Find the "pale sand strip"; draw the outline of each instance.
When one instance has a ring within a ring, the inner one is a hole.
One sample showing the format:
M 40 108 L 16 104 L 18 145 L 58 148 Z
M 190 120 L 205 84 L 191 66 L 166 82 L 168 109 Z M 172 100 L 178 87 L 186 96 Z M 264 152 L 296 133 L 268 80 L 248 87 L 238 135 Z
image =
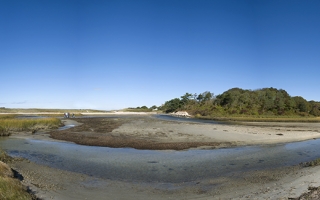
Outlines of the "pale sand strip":
M 160 142 L 229 142 L 235 145 L 244 145 L 267 144 L 282 143 L 307 140 L 316 138 L 320 138 L 320 123 L 247 123 L 239 125 L 207 124 L 183 122 L 176 122 L 157 120 L 149 120 L 140 119 L 124 124 L 117 129 L 113 130 L 113 133 L 120 133 L 124 135 L 132 136 L 142 138 L 151 138 Z

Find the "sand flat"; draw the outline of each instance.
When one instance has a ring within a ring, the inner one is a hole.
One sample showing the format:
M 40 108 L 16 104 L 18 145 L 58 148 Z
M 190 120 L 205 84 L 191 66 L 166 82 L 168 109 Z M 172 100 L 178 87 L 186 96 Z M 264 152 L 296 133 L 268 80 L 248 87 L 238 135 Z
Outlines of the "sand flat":
M 17 160 L 9 164 L 24 177 L 23 183 L 28 186 L 40 197 L 44 199 L 116 199 L 185 199 L 281 199 L 296 198 L 308 191 L 309 186 L 320 187 L 320 166 L 304 168 L 296 166 L 272 170 L 265 170 L 245 173 L 240 178 L 231 176 L 214 179 L 204 179 L 198 182 L 188 184 L 184 183 L 172 185 L 172 190 L 163 189 L 147 183 L 136 183 L 96 178 L 78 173 L 55 169 L 24 160 Z M 242 145 L 272 144 L 306 140 L 320 137 L 320 131 L 319 123 L 246 123 L 229 125 L 221 124 L 205 124 L 185 122 L 174 122 L 155 119 L 148 116 L 136 116 L 128 119 L 108 133 L 115 138 L 119 137 L 123 138 L 127 137 L 143 139 L 160 143 L 169 143 L 212 142 L 221 142 L 221 146 L 200 146 L 196 148 L 217 148 Z M 28 134 L 18 134 L 11 136 L 45 140 L 49 139 L 48 133 L 38 133 L 34 135 Z M 80 125 L 75 121 L 64 119 L 66 125 Z M 86 132 L 87 135 L 94 134 L 96 129 L 88 127 L 91 132 Z M 213 188 L 217 184 L 223 184 L 218 188 Z

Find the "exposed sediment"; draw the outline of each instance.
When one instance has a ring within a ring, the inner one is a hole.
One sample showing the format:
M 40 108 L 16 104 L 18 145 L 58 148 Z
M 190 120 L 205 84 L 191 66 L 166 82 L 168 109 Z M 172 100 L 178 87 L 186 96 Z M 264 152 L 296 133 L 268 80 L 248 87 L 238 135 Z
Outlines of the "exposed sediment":
M 166 149 L 179 150 L 194 148 L 218 148 L 245 145 L 267 144 L 299 141 L 316 138 L 320 138 L 320 125 L 317 123 L 293 123 L 289 124 L 275 123 L 256 123 L 258 124 L 246 123 L 229 125 L 217 124 L 203 124 L 187 122 L 176 122 L 160 120 L 146 116 L 142 117 L 137 116 L 125 118 L 80 118 L 75 120 L 83 125 L 60 131 L 54 131 L 50 132 L 51 138 L 69 141 L 84 145 L 114 147 L 129 147 L 139 149 L 162 150 Z
M 23 182 L 44 199 L 74 199 L 78 198 L 103 199 L 107 193 L 109 199 L 143 199 L 152 197 L 154 199 L 166 199 L 170 198 L 177 199 L 282 199 L 295 198 L 299 199 L 301 194 L 310 190 L 311 199 L 317 199 L 318 189 L 320 182 L 320 167 L 303 168 L 299 166 L 270 170 L 248 172 L 239 176 L 222 177 L 214 179 L 205 179 L 194 182 L 172 184 L 169 191 L 167 185 L 155 188 L 151 183 L 131 183 L 120 181 L 101 179 L 77 173 L 55 169 L 37 164 L 24 160 L 17 160 L 12 163 L 12 167 L 24 177 Z M 175 122 L 159 120 L 148 116 L 135 116 L 126 118 L 83 118 L 75 119 L 80 125 L 66 130 L 50 132 L 51 137 L 56 139 L 65 140 L 87 145 L 117 147 L 131 147 L 139 149 L 171 149 L 206 148 L 217 148 L 238 145 L 269 144 L 304 140 L 320 137 L 320 129 L 317 123 L 309 124 L 301 123 L 297 124 L 271 123 L 226 125 L 216 124 L 204 124 L 185 122 Z M 24 137 L 41 137 L 40 133 Z M 64 120 L 65 123 L 74 124 L 69 120 Z

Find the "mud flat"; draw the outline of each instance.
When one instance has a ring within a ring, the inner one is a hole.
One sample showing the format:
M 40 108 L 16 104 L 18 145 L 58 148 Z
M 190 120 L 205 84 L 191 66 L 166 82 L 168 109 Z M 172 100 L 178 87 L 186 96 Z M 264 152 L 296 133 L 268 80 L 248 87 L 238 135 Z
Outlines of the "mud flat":
M 320 167 L 305 168 L 295 167 L 291 167 L 274 170 L 267 170 L 245 173 L 240 176 L 235 176 L 223 177 L 215 179 L 203 179 L 202 181 L 186 183 L 165 184 L 157 183 L 129 182 L 104 179 L 94 177 L 78 173 L 56 169 L 41 165 L 36 164 L 27 160 L 19 159 L 10 164 L 10 165 L 21 174 L 23 178 L 22 183 L 29 187 L 36 195 L 40 199 L 60 199 L 64 200 L 81 199 L 152 199 L 158 200 L 163 199 L 261 199 L 281 199 L 298 198 L 302 194 L 307 192 L 308 188 L 320 186 Z M 319 195 L 313 198 L 308 199 L 318 199 Z
M 259 123 L 223 124 L 208 124 L 188 122 L 172 121 L 159 120 L 150 116 L 131 116 L 122 118 L 103 117 L 97 118 L 83 118 L 75 119 L 76 122 L 83 124 L 70 129 L 50 132 L 51 138 L 74 142 L 78 144 L 96 146 L 119 147 L 130 147 L 140 149 L 167 150 L 167 149 L 180 150 L 194 148 L 217 148 L 238 146 L 285 143 L 320 138 L 320 123 L 271 123 L 273 122 Z M 64 123 L 70 123 L 70 120 L 65 120 Z
M 50 167 L 34 163 L 24 159 L 17 159 L 9 164 L 24 177 L 22 182 L 31 188 L 39 198 L 48 199 L 142 199 L 246 199 L 280 199 L 297 198 L 311 187 L 320 187 L 320 167 L 283 166 L 278 168 L 249 171 L 244 171 L 237 173 L 230 173 L 214 177 L 203 175 L 200 179 L 178 182 L 152 181 L 116 179 L 103 178 Z M 306 140 L 320 137 L 320 126 L 316 123 L 291 123 L 287 124 L 281 123 L 264 123 L 254 124 L 250 123 L 233 125 L 217 124 L 205 124 L 189 122 L 176 122 L 159 120 L 149 116 L 131 116 L 122 118 L 114 117 L 82 118 L 71 120 L 64 120 L 65 124 L 75 127 L 69 129 L 47 133 L 25 134 L 15 134 L 10 138 L 56 141 L 52 138 L 93 146 L 128 147 L 139 149 L 169 150 L 196 149 L 213 149 L 227 147 L 254 145 L 264 145 Z M 157 164 L 150 160 L 150 165 Z M 168 169 L 173 176 L 174 171 Z

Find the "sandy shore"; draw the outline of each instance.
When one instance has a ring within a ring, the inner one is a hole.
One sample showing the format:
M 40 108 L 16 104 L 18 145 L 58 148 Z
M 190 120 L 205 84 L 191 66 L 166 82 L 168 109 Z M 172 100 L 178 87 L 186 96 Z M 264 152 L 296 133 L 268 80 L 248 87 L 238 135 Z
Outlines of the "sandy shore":
M 175 184 L 171 190 L 163 189 L 147 183 L 136 183 L 94 178 L 86 175 L 55 169 L 40 165 L 24 160 L 17 160 L 10 165 L 24 177 L 23 183 L 30 187 L 40 198 L 47 199 L 146 199 L 245 199 L 280 199 L 297 198 L 303 193 L 307 192 L 309 187 L 320 187 L 320 167 L 312 167 L 304 168 L 297 166 L 271 170 L 267 170 L 243 173 L 240 177 L 223 177 L 216 179 L 207 179 L 194 183 L 185 183 Z M 210 148 L 217 148 L 243 145 L 272 144 L 306 140 L 320 137 L 320 123 L 246 123 L 230 125 L 220 124 L 205 124 L 186 122 L 176 122 L 160 120 L 147 116 L 132 116 L 124 119 L 112 118 L 98 122 L 103 126 L 90 126 L 90 123 L 79 129 L 70 129 L 60 132 L 84 136 L 95 136 L 97 140 L 101 140 L 101 134 L 115 140 L 122 140 L 128 138 L 132 141 L 154 144 L 188 144 L 184 147 L 205 149 Z M 24 134 L 13 135 L 12 137 L 27 137 L 37 139 L 48 139 L 48 133 L 39 132 L 34 135 Z M 65 124 L 71 125 L 85 124 L 85 120 L 68 120 L 63 120 Z M 216 184 L 220 184 L 219 188 L 212 189 Z
M 40 131 L 33 135 L 29 133 L 23 133 L 13 134 L 13 137 L 32 137 L 38 139 L 57 139 L 79 143 L 75 140 L 80 138 L 80 144 L 86 145 L 85 140 L 87 137 L 90 146 L 125 147 L 130 147 L 140 149 L 161 149 L 159 150 L 172 149 L 179 150 L 193 148 L 203 149 L 231 147 L 235 146 L 258 145 L 284 143 L 308 140 L 313 139 L 320 138 L 320 123 L 295 123 L 273 122 L 243 122 L 235 124 L 211 124 L 188 122 L 159 120 L 148 115 L 144 116 L 133 115 L 127 118 L 102 118 L 104 117 L 94 118 L 62 119 L 62 122 L 66 125 L 76 126 L 73 128 L 60 131 L 50 131 L 51 137 L 49 137 L 48 132 Z M 54 137 L 54 133 L 60 134 L 60 136 Z M 121 139 L 121 144 L 115 143 Z M 143 143 L 141 147 L 138 143 Z M 71 137 L 67 137 L 69 133 Z
M 215 179 L 209 179 L 194 183 L 181 183 L 173 184 L 171 190 L 163 189 L 157 185 L 151 183 L 127 182 L 95 178 L 87 175 L 56 169 L 36 164 L 26 160 L 19 160 L 9 164 L 23 176 L 22 183 L 30 188 L 38 198 L 43 199 L 69 200 L 78 199 L 153 199 L 157 200 L 168 199 L 197 199 L 202 200 L 219 199 L 295 199 L 299 197 L 304 193 L 308 192 L 308 187 L 320 187 L 320 166 L 307 168 L 295 167 L 291 167 L 274 170 L 267 170 L 245 173 L 241 177 L 223 177 Z M 216 184 L 220 184 L 219 189 L 211 189 L 207 186 L 214 188 Z
M 239 123 L 234 125 L 218 124 L 207 124 L 184 122 L 175 122 L 149 119 L 147 118 L 141 118 L 129 122 L 112 131 L 113 134 L 122 134 L 139 138 L 155 138 L 156 141 L 161 142 L 210 142 L 220 142 L 223 147 L 230 145 L 245 145 L 270 144 L 290 142 L 299 141 L 317 138 L 320 138 L 320 123 L 286 123 L 266 122 L 262 123 L 248 122 Z

